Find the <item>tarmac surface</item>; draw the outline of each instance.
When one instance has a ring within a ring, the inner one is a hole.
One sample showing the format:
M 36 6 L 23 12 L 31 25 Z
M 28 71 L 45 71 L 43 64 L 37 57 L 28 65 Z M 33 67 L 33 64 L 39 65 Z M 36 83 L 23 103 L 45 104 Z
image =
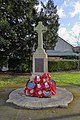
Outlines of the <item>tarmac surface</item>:
M 73 101 L 67 106 L 69 107 L 63 107 L 65 108 L 60 107 L 54 108 L 41 109 L 37 110 L 31 110 L 26 108 L 18 107 L 18 106 L 11 103 L 6 103 L 6 100 L 8 100 L 10 93 L 16 89 L 14 88 L 5 88 L 4 90 L 0 91 L 0 120 L 80 120 L 80 86 L 68 85 L 64 87 L 66 88 L 66 89 L 73 94 Z
M 72 93 L 65 89 L 66 88 L 57 87 L 56 94 L 57 95 L 54 95 L 48 98 L 40 98 L 36 97 L 26 96 L 24 92 L 24 88 L 20 88 L 15 90 L 10 93 L 9 98 L 6 102 L 12 103 L 18 106 L 26 108 L 35 109 L 43 109 L 57 107 L 67 107 L 69 103 L 73 100 L 73 96 Z

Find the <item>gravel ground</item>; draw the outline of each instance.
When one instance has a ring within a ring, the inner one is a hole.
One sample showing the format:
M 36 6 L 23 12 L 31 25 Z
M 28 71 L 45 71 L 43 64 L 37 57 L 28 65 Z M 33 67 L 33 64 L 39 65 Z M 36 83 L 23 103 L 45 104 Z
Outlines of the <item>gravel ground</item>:
M 71 91 L 74 97 L 74 100 L 69 104 L 68 108 L 55 108 L 49 109 L 37 110 L 33 110 L 25 109 L 18 107 L 17 106 L 12 104 L 6 103 L 6 101 L 8 98 L 9 94 L 13 89 L 8 88 L 3 91 L 0 92 L 0 120 L 80 120 L 80 86 L 67 86 L 66 89 L 70 91 L 70 93 Z

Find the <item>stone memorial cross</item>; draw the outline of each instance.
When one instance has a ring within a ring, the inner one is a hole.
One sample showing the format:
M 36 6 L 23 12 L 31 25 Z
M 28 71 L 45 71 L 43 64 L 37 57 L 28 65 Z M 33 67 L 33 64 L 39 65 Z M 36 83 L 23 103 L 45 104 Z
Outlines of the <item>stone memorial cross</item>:
M 48 28 L 44 26 L 41 21 L 40 21 L 36 27 L 34 29 L 38 34 L 38 47 L 33 55 L 33 71 L 32 76 L 38 75 L 41 74 L 49 72 L 48 71 L 47 59 L 47 55 L 43 47 L 43 34 L 47 29 Z
M 34 29 L 38 34 L 38 48 L 42 48 L 43 50 L 43 31 L 44 33 L 47 29 L 48 28 L 44 26 L 41 21 L 40 21 L 36 27 Z

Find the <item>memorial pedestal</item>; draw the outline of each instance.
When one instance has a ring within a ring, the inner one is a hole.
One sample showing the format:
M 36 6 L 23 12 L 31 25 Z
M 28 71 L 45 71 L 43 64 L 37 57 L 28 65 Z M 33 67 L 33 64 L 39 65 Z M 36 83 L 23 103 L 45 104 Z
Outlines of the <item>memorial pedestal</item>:
M 42 75 L 43 73 L 47 73 L 48 71 L 48 58 L 46 53 L 44 49 L 38 48 L 34 54 L 33 57 L 33 72 L 32 76 L 38 75 Z

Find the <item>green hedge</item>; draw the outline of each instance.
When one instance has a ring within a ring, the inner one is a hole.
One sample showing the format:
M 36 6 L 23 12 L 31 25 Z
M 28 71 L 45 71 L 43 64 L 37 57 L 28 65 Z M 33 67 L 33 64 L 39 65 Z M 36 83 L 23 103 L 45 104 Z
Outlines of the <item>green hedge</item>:
M 73 60 L 69 61 L 65 60 L 67 61 L 48 61 L 48 70 L 49 72 L 58 71 L 63 71 L 76 70 L 80 70 L 80 65 L 79 61 L 75 60 L 76 61 Z M 14 59 L 16 60 L 11 60 L 9 63 L 9 70 L 12 70 L 26 72 L 31 72 L 32 70 L 32 61 L 28 62 L 30 61 L 27 61 L 23 63 L 22 63 L 18 60 Z
M 14 58 L 13 60 L 13 58 L 8 61 L 9 66 L 8 64 L 9 68 L 10 71 L 15 71 L 26 72 L 30 72 L 30 68 L 31 69 L 29 60 L 24 60 L 24 62 L 19 59 Z
M 48 70 L 49 72 L 58 71 L 63 71 L 76 70 L 80 70 L 80 65 L 79 67 L 80 63 L 79 61 L 49 61 L 48 64 Z

